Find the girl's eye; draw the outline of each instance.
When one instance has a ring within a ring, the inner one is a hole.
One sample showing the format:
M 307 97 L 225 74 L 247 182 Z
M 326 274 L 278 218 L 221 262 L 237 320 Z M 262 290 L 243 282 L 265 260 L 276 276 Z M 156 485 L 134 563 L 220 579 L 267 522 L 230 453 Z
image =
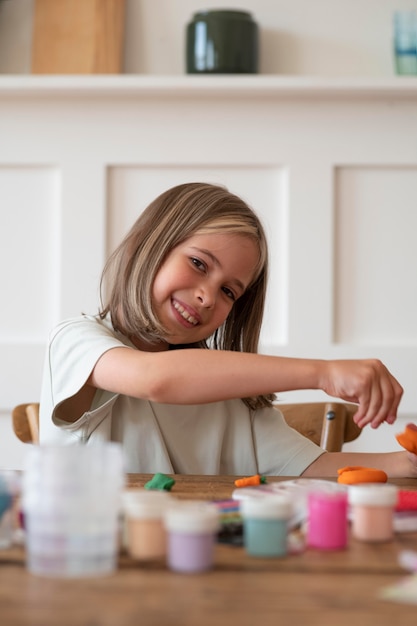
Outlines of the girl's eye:
M 237 300 L 235 295 L 229 288 L 225 287 L 223 287 L 223 291 L 226 295 L 229 298 L 233 301 Z
M 191 257 L 191 261 L 193 265 L 197 268 L 201 270 L 205 270 L 205 265 L 200 259 L 193 257 Z

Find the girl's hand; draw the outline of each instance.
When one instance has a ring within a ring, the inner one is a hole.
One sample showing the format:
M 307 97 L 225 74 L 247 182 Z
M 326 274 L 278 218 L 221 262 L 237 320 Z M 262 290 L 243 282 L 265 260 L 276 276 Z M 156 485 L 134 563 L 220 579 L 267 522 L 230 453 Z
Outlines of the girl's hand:
M 409 475 L 410 476 L 416 478 L 417 478 L 417 454 L 412 453 L 407 451 L 405 454 L 407 454 L 406 455 L 411 469 Z
M 387 369 L 382 362 L 376 359 L 356 360 L 330 361 L 324 362 L 324 376 L 319 386 L 328 394 L 359 405 L 354 420 L 358 426 L 362 428 L 369 423 L 372 428 L 376 428 L 385 421 L 393 425 L 397 416 L 397 411 L 403 392 L 403 388 Z

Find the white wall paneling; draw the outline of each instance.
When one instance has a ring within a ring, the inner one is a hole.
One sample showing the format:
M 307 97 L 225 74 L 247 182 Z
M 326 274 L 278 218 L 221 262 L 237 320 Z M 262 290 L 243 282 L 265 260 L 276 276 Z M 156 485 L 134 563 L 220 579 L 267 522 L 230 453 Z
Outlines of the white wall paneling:
M 414 307 L 417 300 L 417 282 L 412 278 L 417 265 L 417 249 L 415 237 L 417 230 L 417 168 L 405 165 L 387 165 L 382 167 L 375 166 L 339 168 L 336 177 L 336 235 L 335 239 L 336 257 L 336 298 L 335 341 L 339 343 L 368 344 L 417 347 L 417 327 Z M 402 277 L 408 277 L 406 290 Z M 354 242 L 354 252 L 352 255 L 352 242 Z
M 383 359 L 406 388 L 400 419 L 416 418 L 417 331 L 413 313 L 417 306 L 415 233 L 417 197 L 417 85 L 415 79 L 373 81 L 264 77 L 108 77 L 0 77 L 0 178 L 1 198 L 0 225 L 2 298 L 0 333 L 0 467 L 19 466 L 23 453 L 10 432 L 10 411 L 15 403 L 38 399 L 45 343 L 49 329 L 63 317 L 97 311 L 99 278 L 105 259 L 149 201 L 166 188 L 187 180 L 205 180 L 222 183 L 245 198 L 259 214 L 267 227 L 271 250 L 271 282 L 262 337 L 263 351 L 274 354 L 345 358 L 376 356 Z M 369 434 L 367 446 L 396 448 L 392 429 Z M 317 397 L 317 392 L 305 392 L 296 398 Z

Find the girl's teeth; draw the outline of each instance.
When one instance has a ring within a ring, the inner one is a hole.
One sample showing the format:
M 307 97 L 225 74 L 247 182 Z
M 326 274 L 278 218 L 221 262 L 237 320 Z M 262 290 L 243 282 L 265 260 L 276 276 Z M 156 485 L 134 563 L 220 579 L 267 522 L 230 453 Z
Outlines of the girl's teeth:
M 194 325 L 198 324 L 197 323 L 197 319 L 187 313 L 183 307 L 176 302 L 174 302 L 174 307 L 180 314 L 185 320 Z

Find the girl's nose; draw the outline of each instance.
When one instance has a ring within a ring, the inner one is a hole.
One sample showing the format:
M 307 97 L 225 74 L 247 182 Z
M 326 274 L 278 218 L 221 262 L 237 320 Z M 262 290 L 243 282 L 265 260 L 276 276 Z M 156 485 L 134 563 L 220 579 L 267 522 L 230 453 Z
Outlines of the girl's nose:
M 202 305 L 206 308 L 213 308 L 215 301 L 215 294 L 213 289 L 208 286 L 203 286 L 205 287 L 200 287 L 197 291 L 197 298 Z

